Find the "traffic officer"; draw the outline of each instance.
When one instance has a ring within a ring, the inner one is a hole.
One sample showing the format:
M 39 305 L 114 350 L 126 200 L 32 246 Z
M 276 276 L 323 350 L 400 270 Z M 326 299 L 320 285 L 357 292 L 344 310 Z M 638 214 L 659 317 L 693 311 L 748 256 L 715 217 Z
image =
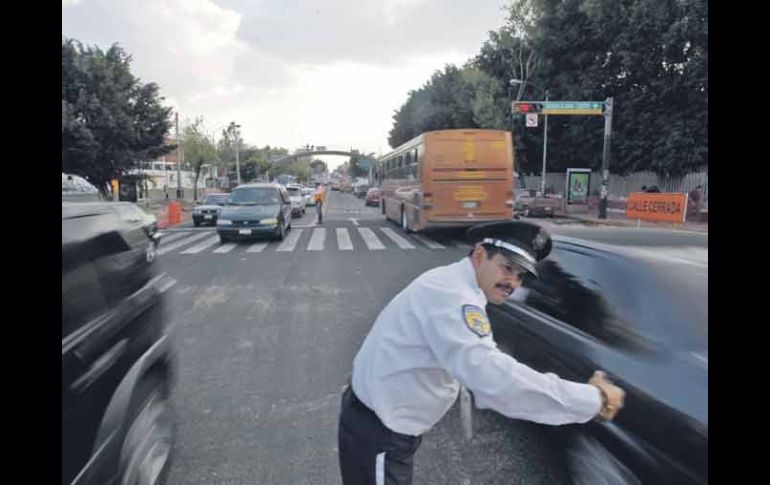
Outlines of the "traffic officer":
M 555 425 L 586 422 L 594 418 L 611 420 L 623 405 L 624 391 L 607 380 L 603 372 L 596 371 L 588 383 L 569 382 L 553 374 L 539 373 L 497 349 L 485 309 L 486 303 L 501 304 L 514 292 L 526 272 L 537 278 L 536 262 L 546 257 L 552 248 L 551 237 L 540 227 L 528 222 L 508 221 L 473 226 L 467 234 L 475 246 L 467 256 L 456 263 L 426 271 L 392 299 L 379 315 L 354 360 L 351 384 L 343 392 L 338 433 L 339 456 L 343 485 L 381 485 L 412 484 L 413 456 L 420 444 L 422 435 L 438 422 L 456 401 L 461 384 L 472 391 L 478 408 L 491 408 L 508 417 Z

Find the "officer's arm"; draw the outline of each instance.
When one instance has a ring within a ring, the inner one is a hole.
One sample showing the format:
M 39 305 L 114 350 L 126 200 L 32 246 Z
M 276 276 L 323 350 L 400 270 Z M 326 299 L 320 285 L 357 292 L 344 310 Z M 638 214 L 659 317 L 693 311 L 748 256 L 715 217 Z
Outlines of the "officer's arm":
M 493 409 L 511 418 L 521 419 L 552 425 L 587 422 L 596 416 L 602 405 L 600 391 L 592 385 L 566 381 L 553 374 L 539 373 L 498 350 L 490 332 L 481 336 L 466 323 L 466 309 L 458 302 L 447 301 L 445 305 L 432 304 L 424 308 L 420 320 L 424 336 L 442 366 L 460 382 L 474 392 L 477 407 Z

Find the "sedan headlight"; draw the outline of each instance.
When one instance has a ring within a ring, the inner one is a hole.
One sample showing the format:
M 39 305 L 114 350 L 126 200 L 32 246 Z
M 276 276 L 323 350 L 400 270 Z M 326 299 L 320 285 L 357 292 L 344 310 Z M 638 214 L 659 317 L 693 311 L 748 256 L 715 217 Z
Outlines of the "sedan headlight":
M 278 223 L 278 219 L 276 218 L 272 218 L 270 219 L 264 219 L 260 221 L 261 224 L 268 225 L 277 225 Z
M 217 225 L 232 225 L 232 221 L 231 220 L 223 219 L 218 219 L 217 221 Z

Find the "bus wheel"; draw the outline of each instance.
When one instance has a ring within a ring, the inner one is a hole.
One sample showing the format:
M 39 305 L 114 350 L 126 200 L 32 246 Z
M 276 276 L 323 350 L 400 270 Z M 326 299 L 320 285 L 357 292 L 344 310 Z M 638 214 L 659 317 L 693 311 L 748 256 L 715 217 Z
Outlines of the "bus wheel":
M 385 200 L 383 198 L 381 201 L 381 211 L 383 215 L 387 215 L 386 214 Z
M 409 228 L 409 223 L 407 214 L 405 209 L 402 206 L 401 213 L 401 225 L 404 232 L 407 233 L 412 232 Z

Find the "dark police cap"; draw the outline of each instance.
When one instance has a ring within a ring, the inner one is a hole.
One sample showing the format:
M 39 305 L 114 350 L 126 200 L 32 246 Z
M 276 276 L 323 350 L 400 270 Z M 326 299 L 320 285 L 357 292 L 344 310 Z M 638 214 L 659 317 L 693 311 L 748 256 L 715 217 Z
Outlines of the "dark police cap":
M 477 225 L 469 228 L 467 232 L 468 239 L 472 244 L 480 243 L 503 249 L 506 256 L 514 263 L 536 276 L 535 263 L 546 257 L 552 249 L 552 241 L 548 232 L 538 225 L 529 222 L 519 221 L 504 221 Z

